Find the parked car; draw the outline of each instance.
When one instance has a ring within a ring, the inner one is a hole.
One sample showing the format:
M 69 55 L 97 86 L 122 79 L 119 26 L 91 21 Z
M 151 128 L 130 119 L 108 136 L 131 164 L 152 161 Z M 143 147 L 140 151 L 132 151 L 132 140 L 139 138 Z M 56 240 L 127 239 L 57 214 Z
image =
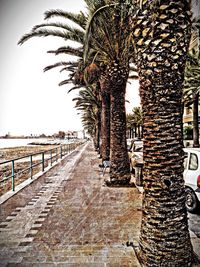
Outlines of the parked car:
M 129 158 L 130 162 L 130 168 L 131 172 L 135 175 L 136 180 L 136 184 L 140 186 L 142 185 L 143 179 L 143 171 L 142 173 L 143 167 L 143 141 L 139 140 L 132 140 L 132 141 L 129 146 L 128 149 Z
M 200 207 L 200 149 L 196 148 L 184 148 L 185 155 L 184 164 L 184 176 L 186 192 L 186 207 L 189 212 L 197 212 L 197 211 Z
M 184 162 L 184 171 L 183 176 L 185 181 L 186 203 L 186 207 L 189 212 L 193 212 L 194 213 L 200 210 L 200 149 L 196 148 L 184 148 L 185 155 Z M 137 185 L 142 185 L 142 179 L 143 157 L 143 143 L 142 141 L 134 140 L 129 148 L 129 152 L 130 166 L 131 170 L 134 174 L 136 177 L 136 181 Z

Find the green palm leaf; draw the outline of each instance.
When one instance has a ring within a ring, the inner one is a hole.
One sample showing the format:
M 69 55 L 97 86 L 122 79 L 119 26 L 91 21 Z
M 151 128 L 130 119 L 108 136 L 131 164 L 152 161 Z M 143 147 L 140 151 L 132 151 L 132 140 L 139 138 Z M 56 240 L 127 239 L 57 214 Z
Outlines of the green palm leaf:
M 78 25 L 83 29 L 85 29 L 86 24 L 87 20 L 87 18 L 83 12 L 81 12 L 77 14 L 65 11 L 58 9 L 54 9 L 56 10 L 49 10 L 44 13 L 44 18 L 45 20 L 48 19 L 55 17 L 62 17 L 68 19 Z

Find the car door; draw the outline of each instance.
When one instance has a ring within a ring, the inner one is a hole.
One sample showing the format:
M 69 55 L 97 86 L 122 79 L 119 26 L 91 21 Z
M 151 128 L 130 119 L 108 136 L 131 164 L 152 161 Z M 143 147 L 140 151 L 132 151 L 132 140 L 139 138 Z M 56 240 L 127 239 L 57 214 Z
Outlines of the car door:
M 199 166 L 198 157 L 196 153 L 194 152 L 186 152 L 187 154 L 187 162 L 186 160 L 185 165 L 186 163 L 184 173 L 185 183 L 188 187 L 189 186 L 195 190 L 196 189 L 197 177 L 199 173 Z

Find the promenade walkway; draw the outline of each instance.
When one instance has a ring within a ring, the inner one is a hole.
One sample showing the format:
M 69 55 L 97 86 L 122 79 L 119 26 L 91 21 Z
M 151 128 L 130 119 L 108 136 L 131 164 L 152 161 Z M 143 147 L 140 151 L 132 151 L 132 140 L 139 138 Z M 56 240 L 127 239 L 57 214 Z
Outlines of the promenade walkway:
M 39 267 L 47 266 L 84 267 L 135 267 L 140 266 L 135 255 L 133 248 L 127 246 L 127 242 L 131 242 L 135 245 L 138 240 L 141 216 L 141 195 L 136 188 L 109 188 L 104 185 L 104 179 L 98 165 L 100 161 L 94 151 L 91 142 L 78 148 L 68 157 L 33 183 L 28 186 L 0 206 L 0 266 Z

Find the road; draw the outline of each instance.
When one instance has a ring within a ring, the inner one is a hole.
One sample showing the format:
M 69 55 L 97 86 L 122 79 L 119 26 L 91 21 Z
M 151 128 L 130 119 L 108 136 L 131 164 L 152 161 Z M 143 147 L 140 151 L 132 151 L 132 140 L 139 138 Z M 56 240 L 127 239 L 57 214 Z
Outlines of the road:
M 189 221 L 189 228 L 199 239 L 200 237 L 200 213 L 196 214 L 188 213 Z

